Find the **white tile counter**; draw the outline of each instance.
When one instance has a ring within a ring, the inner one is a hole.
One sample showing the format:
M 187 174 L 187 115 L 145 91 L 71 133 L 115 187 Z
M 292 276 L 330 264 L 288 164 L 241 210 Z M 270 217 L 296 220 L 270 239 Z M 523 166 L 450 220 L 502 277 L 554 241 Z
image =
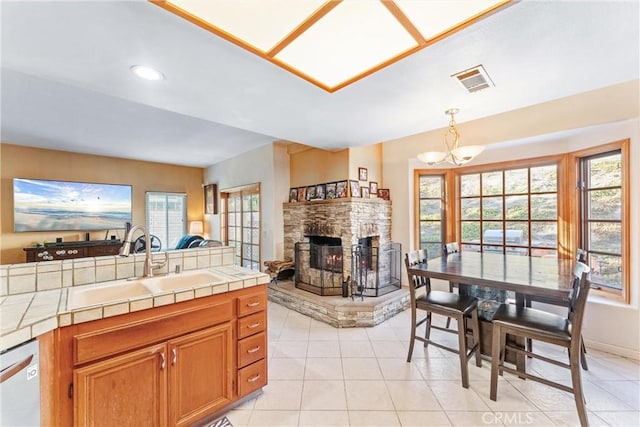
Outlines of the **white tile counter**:
M 127 278 L 137 277 L 145 257 L 120 258 L 116 257 L 85 258 L 80 261 L 56 261 L 0 266 L 0 282 L 2 293 L 0 297 L 0 352 L 56 328 L 152 308 L 268 283 L 270 278 L 267 274 L 233 265 L 233 248 L 203 248 L 170 252 L 164 275 L 157 277 L 187 276 L 195 271 L 210 271 L 219 278 L 208 283 L 167 291 L 151 292 L 147 294 L 79 307 L 68 308 L 69 297 L 72 291 L 92 287 L 100 287 L 120 283 L 126 286 Z M 184 269 L 183 273 L 166 274 L 166 271 L 175 271 L 176 264 Z M 126 273 L 119 274 L 124 264 L 130 265 Z M 97 277 L 106 278 L 106 281 L 96 281 Z

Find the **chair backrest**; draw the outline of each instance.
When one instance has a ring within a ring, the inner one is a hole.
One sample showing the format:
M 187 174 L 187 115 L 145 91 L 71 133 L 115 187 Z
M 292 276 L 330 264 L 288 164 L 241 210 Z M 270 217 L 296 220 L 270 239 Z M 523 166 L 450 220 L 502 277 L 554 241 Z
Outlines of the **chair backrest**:
M 459 251 L 459 247 L 458 242 L 448 242 L 450 243 L 445 243 L 443 246 L 443 251 L 444 255 L 447 255 L 453 253 L 458 253 Z
M 408 270 L 411 268 L 426 262 L 427 260 L 427 254 L 426 249 L 417 250 L 406 253 L 405 258 L 405 264 L 407 271 L 411 294 L 412 299 L 416 299 L 414 293 L 416 289 L 426 286 L 428 292 L 430 289 L 430 282 L 429 278 L 413 274 Z
M 584 249 L 578 248 L 576 252 L 576 261 L 580 262 L 584 264 L 587 264 L 587 253 Z
M 587 277 L 591 269 L 585 264 L 580 262 L 576 262 L 573 273 L 572 288 L 569 298 L 568 318 L 572 326 L 572 337 L 580 338 L 581 330 L 584 316 L 584 312 L 590 287 L 590 284 Z

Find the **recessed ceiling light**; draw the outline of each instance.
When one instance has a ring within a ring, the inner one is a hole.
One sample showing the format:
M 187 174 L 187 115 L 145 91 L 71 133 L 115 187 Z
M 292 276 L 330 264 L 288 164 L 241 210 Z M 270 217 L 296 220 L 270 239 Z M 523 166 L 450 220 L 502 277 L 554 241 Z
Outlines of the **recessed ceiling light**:
M 153 81 L 162 80 L 164 77 L 163 73 L 152 68 L 147 66 L 139 65 L 130 66 L 130 70 L 139 77 L 146 80 L 151 80 Z

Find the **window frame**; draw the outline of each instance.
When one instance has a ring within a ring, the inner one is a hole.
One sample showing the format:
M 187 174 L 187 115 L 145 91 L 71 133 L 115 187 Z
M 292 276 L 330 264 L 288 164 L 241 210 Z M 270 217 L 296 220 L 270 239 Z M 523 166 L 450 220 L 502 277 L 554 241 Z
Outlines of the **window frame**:
M 175 192 L 147 191 L 145 194 L 145 213 L 146 219 L 145 224 L 151 235 L 152 234 L 158 234 L 153 232 L 150 222 L 150 218 L 151 218 L 149 206 L 150 197 L 164 197 L 166 202 L 168 197 L 181 197 L 183 200 L 183 209 L 181 213 L 182 219 L 182 230 L 179 238 L 187 233 L 187 212 L 188 200 L 187 193 Z M 175 247 L 170 247 L 170 243 L 168 238 L 170 234 L 169 232 L 170 222 L 168 216 L 170 211 L 167 209 L 168 203 L 166 203 L 165 206 L 165 221 L 166 227 L 165 232 L 167 237 L 166 241 L 160 241 L 164 250 L 169 250 Z
M 414 174 L 414 244 L 416 248 L 420 245 L 419 226 L 419 196 L 418 175 L 444 174 L 448 189 L 455 189 L 451 191 L 445 190 L 445 200 L 446 241 L 459 241 L 461 236 L 460 200 L 458 196 L 460 173 L 488 172 L 495 170 L 516 169 L 520 167 L 530 167 L 541 166 L 555 162 L 557 163 L 558 203 L 558 239 L 557 254 L 558 258 L 572 258 L 580 246 L 581 233 L 580 208 L 580 193 L 578 188 L 580 158 L 621 149 L 622 158 L 622 253 L 622 291 L 605 288 L 600 289 L 596 288 L 592 289 L 592 294 L 627 304 L 630 304 L 631 268 L 631 260 L 630 211 L 631 207 L 630 192 L 630 138 L 587 148 L 556 155 L 470 166 L 432 169 L 415 169 Z
M 631 206 L 630 193 L 630 139 L 626 139 L 596 146 L 570 153 L 570 161 L 575 172 L 574 181 L 575 197 L 573 198 L 574 212 L 572 219 L 575 225 L 575 231 L 572 242 L 575 249 L 581 246 L 585 240 L 584 231 L 585 225 L 582 218 L 582 190 L 579 183 L 582 181 L 581 166 L 583 160 L 616 151 L 620 151 L 621 159 L 621 252 L 622 286 L 620 290 L 597 285 L 592 287 L 592 294 L 628 304 L 630 303 L 630 291 L 631 269 L 630 258 L 631 248 L 630 225 L 630 210 Z
M 442 239 L 440 250 L 437 254 L 432 254 L 427 250 L 427 254 L 430 259 L 441 256 L 442 254 L 442 244 L 446 243 L 450 241 L 450 233 L 447 232 L 448 228 L 447 225 L 448 221 L 447 214 L 447 204 L 448 200 L 447 195 L 448 182 L 451 175 L 449 172 L 444 170 L 436 172 L 432 171 L 416 170 L 414 176 L 414 183 L 416 206 L 415 212 L 416 224 L 416 229 L 415 233 L 417 242 L 416 247 L 423 248 L 422 244 L 420 228 L 421 221 L 420 216 L 420 201 L 423 200 L 420 196 L 420 180 L 422 176 L 435 177 L 440 177 L 442 186 L 440 198 L 441 202 L 441 241 Z M 429 200 L 433 200 L 436 198 L 429 198 Z

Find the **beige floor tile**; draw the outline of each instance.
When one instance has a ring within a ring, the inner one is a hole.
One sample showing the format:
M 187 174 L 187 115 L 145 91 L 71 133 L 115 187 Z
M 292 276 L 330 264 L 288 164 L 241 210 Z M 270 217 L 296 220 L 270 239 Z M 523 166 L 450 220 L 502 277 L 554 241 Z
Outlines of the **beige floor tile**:
M 274 358 L 282 357 L 289 358 L 306 358 L 308 345 L 308 341 L 277 341 L 268 345 L 274 347 L 273 354 Z
M 393 329 L 385 326 L 378 325 L 374 327 L 366 328 L 367 335 L 371 341 L 399 341 Z
M 391 427 L 402 426 L 395 411 L 349 411 L 350 426 L 355 427 Z
M 459 364 L 459 359 L 434 358 L 434 359 L 415 360 L 414 363 L 422 375 L 424 379 L 428 381 L 435 380 L 459 380 L 461 385 L 461 376 Z M 473 369 L 479 369 L 470 361 L 468 368 L 470 372 Z
M 308 345 L 307 356 L 308 358 L 317 357 L 341 357 L 340 343 L 337 339 L 334 341 L 309 341 Z
M 308 380 L 304 382 L 301 408 L 304 410 L 347 410 L 347 403 L 344 381 L 310 381 Z
M 592 414 L 595 415 L 600 419 L 601 419 L 609 425 L 614 426 L 640 426 L 640 411 L 618 411 L 614 412 L 606 411 L 599 411 Z M 593 417 L 589 417 L 590 423 Z
M 487 406 L 494 412 L 535 412 L 539 409 L 506 380 L 500 379 L 498 386 L 499 394 L 496 401 L 492 401 L 489 396 L 490 382 L 471 382 L 470 386 L 482 399 Z
M 369 380 L 382 380 L 383 377 L 379 367 L 377 359 L 373 358 L 342 358 L 343 371 L 344 379 Z
M 348 410 L 380 411 L 394 410 L 390 395 L 384 381 L 345 380 L 345 386 L 347 398 Z
M 555 426 L 554 422 L 542 412 L 494 412 L 494 418 L 504 423 L 505 426 L 513 427 L 532 426 L 540 427 Z
M 558 426 L 566 426 L 579 427 L 580 424 L 578 415 L 576 411 L 553 411 L 545 412 L 545 415 L 550 419 Z M 594 413 L 588 412 L 587 414 L 590 427 L 604 426 L 608 426 L 608 423 Z M 636 425 L 617 424 L 618 426 L 631 427 L 635 427 Z
M 349 427 L 349 415 L 347 411 L 301 411 L 300 414 L 299 427 Z
M 449 419 L 443 411 L 398 411 L 397 414 L 403 427 L 420 427 L 443 426 L 451 426 Z
M 361 358 L 366 357 L 371 358 L 375 358 L 375 354 L 372 346 L 369 341 L 350 341 L 342 340 L 340 342 L 341 358 L 348 358 L 352 357 Z
M 434 411 L 442 409 L 434 394 L 424 381 L 386 381 L 387 387 L 391 396 L 394 407 L 399 411 Z
M 272 427 L 276 426 L 283 427 L 294 427 L 298 425 L 299 411 L 281 411 L 259 410 L 254 410 L 252 413 L 247 425 L 251 427 L 256 426 Z
M 268 385 L 263 388 L 263 392 L 257 399 L 255 405 L 254 410 L 299 410 L 301 406 L 302 391 L 303 385 L 303 381 L 288 381 L 274 380 L 270 379 Z
M 327 328 L 313 328 L 313 326 L 310 330 L 309 339 L 311 341 L 339 341 L 339 336 L 338 329 L 333 327 Z
M 427 381 L 426 383 L 430 388 L 443 409 L 447 412 L 450 411 L 488 411 L 489 407 L 484 403 L 482 399 L 473 388 L 464 389 L 459 381 Z
M 422 375 L 414 363 L 408 362 L 403 358 L 377 358 L 383 377 L 387 380 L 421 380 L 423 379 Z
M 306 363 L 306 358 L 270 358 L 268 365 L 269 380 L 303 380 Z
M 372 340 L 371 343 L 373 347 L 375 354 L 377 358 L 402 358 L 407 356 L 407 352 L 400 341 L 396 340 Z
M 480 411 L 447 411 L 446 414 L 453 426 L 475 427 L 476 426 L 504 426 L 504 425 L 499 418 L 495 418 L 495 414 L 489 411 L 482 412 Z
M 622 401 L 633 410 L 640 411 L 640 381 L 597 381 L 592 383 L 610 393 L 614 396 Z
M 234 427 L 244 427 L 248 426 L 249 421 L 251 414 L 251 410 L 240 410 L 234 409 L 225 414 L 225 415 Z
M 306 364 L 305 375 L 304 380 L 342 380 L 343 378 L 342 359 L 338 358 L 308 358 Z
M 369 341 L 369 337 L 366 331 L 367 328 L 339 328 L 338 333 L 340 341 Z

